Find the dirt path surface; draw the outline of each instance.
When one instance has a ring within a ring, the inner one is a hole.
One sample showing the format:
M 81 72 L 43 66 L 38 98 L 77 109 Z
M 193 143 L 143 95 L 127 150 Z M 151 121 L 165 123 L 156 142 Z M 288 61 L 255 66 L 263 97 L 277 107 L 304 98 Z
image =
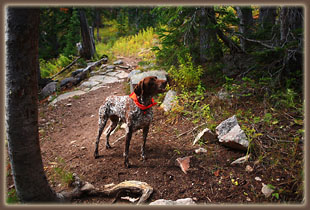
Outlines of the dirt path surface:
M 199 145 L 191 146 L 195 136 L 201 129 L 178 138 L 178 135 L 197 126 L 185 118 L 180 118 L 176 121 L 171 120 L 157 105 L 154 109 L 154 117 L 146 144 L 147 161 L 143 162 L 140 158 L 140 148 L 142 144 L 142 131 L 133 134 L 129 152 L 129 161 L 133 167 L 125 169 L 123 156 L 124 146 L 124 138 L 113 145 L 111 149 L 107 150 L 104 145 L 105 136 L 102 135 L 98 153 L 104 157 L 97 159 L 93 157 L 98 126 L 98 109 L 108 95 L 125 95 L 126 83 L 125 82 L 114 83 L 83 95 L 58 102 L 56 107 L 41 103 L 39 110 L 39 127 L 42 156 L 49 180 L 56 191 L 67 189 L 66 185 L 53 178 L 56 166 L 62 164 L 66 170 L 75 173 L 98 188 L 102 188 L 106 185 L 112 183 L 117 184 L 126 180 L 135 180 L 145 182 L 155 189 L 148 202 L 154 201 L 158 199 L 167 199 L 174 200 L 182 198 L 192 198 L 196 202 L 201 204 L 208 203 L 253 203 L 267 201 L 261 190 L 264 177 L 269 175 L 258 165 L 250 164 L 254 172 L 245 172 L 246 164 L 231 166 L 230 162 L 246 154 L 222 146 L 217 143 L 208 143 L 202 146 L 207 149 L 207 153 L 195 154 L 194 150 L 200 147 Z M 92 203 L 111 204 L 114 198 L 86 197 L 73 201 L 77 203 Z M 176 158 L 192 156 L 189 169 L 187 174 L 183 173 L 176 163 Z M 118 129 L 110 138 L 110 144 L 126 133 L 123 129 Z M 260 177 L 263 181 L 257 181 L 254 177 Z

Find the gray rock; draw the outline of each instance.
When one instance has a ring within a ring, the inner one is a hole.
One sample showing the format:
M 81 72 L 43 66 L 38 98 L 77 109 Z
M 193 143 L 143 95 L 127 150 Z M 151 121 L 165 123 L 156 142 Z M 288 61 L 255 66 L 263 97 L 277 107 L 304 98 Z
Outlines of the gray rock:
M 119 66 L 120 68 L 125 69 L 129 69 L 129 66 L 121 66 L 123 65 Z
M 135 70 L 131 71 L 128 75 L 128 79 L 130 80 L 131 77 L 141 72 L 140 70 Z
M 170 110 L 174 105 L 175 104 L 176 92 L 172 90 L 169 90 L 166 95 L 164 100 L 160 107 L 162 107 L 166 112 Z
M 113 65 L 109 65 L 106 67 L 109 71 L 109 69 L 115 69 L 115 66 Z
M 68 77 L 70 78 L 66 78 L 60 81 L 60 87 L 71 87 L 77 83 L 77 79 L 73 77 Z
M 82 88 L 91 88 L 98 85 L 99 84 L 101 84 L 99 82 L 95 81 L 87 81 L 83 82 L 80 86 Z
M 150 203 L 149 205 L 196 205 L 196 203 L 194 202 L 192 198 L 185 198 L 183 199 L 179 199 L 175 201 L 170 200 L 160 199 Z
M 272 189 L 267 185 L 263 183 L 262 182 L 262 187 L 263 185 L 261 192 L 266 196 L 264 197 L 268 197 L 275 191 Z
M 203 148 L 199 148 L 195 150 L 196 155 L 197 154 L 202 153 L 206 153 L 207 151 L 207 150 Z
M 141 72 L 143 73 L 136 74 L 130 77 L 130 90 L 132 93 L 135 87 L 139 82 L 140 81 L 146 77 L 151 76 L 156 76 L 158 79 L 167 81 L 167 73 L 166 71 L 162 71 L 154 70 L 156 71 Z
M 74 77 L 80 73 L 83 72 L 83 69 L 78 69 L 74 71 L 71 73 L 71 76 Z
M 115 65 L 119 65 L 123 64 L 123 61 L 122 60 L 118 60 L 113 63 Z
M 128 73 L 124 71 L 120 71 L 122 72 L 117 72 L 119 73 L 115 76 L 118 77 L 119 79 L 123 79 L 128 78 Z
M 74 96 L 82 95 L 86 93 L 85 91 L 78 90 L 76 91 L 68 92 L 60 95 L 50 103 L 50 105 L 54 105 L 58 102 L 65 99 L 70 98 Z
M 216 138 L 216 137 L 214 133 L 212 133 L 212 131 L 210 129 L 206 128 L 198 134 L 195 139 L 193 143 L 194 146 L 200 139 L 204 139 L 202 140 L 207 141 L 211 142 L 217 139 Z
M 219 142 L 226 146 L 236 149 L 243 150 L 247 150 L 249 143 L 246 136 L 244 132 L 240 127 L 238 123 L 235 115 L 220 123 L 216 128 L 216 133 L 218 136 Z
M 44 98 L 54 93 L 55 91 L 56 93 L 57 87 L 57 82 L 51 82 L 47 84 L 42 90 L 40 94 L 41 97 Z

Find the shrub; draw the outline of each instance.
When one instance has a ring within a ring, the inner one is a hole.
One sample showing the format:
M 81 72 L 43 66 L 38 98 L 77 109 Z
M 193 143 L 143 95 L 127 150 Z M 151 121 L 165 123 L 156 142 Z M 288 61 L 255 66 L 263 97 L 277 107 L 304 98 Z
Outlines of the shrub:
M 201 78 L 203 74 L 203 71 L 201 66 L 195 67 L 192 61 L 192 56 L 191 58 L 190 54 L 186 54 L 185 59 L 184 59 L 180 56 L 179 56 L 178 60 L 180 64 L 178 68 L 174 67 L 176 66 L 171 66 L 168 72 L 174 80 L 183 90 L 186 89 L 190 89 L 198 86 L 201 81 Z

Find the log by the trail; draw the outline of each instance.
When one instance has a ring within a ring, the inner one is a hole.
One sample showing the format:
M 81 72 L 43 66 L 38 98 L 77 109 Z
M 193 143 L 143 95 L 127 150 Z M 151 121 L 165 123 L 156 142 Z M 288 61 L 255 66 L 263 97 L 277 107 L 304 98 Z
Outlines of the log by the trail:
M 112 184 L 102 190 L 96 188 L 91 184 L 87 182 L 82 181 L 76 174 L 73 174 L 73 177 L 74 181 L 72 185 L 75 187 L 71 192 L 64 192 L 58 193 L 58 197 L 62 198 L 63 201 L 70 201 L 73 199 L 79 198 L 86 195 L 93 196 L 105 196 L 109 197 L 113 196 L 117 197 L 114 199 L 116 200 L 119 195 L 123 192 L 129 192 L 133 194 L 142 194 L 137 202 L 137 205 L 145 203 L 145 202 L 150 196 L 153 192 L 153 188 L 149 185 L 147 183 L 133 180 L 129 181 L 125 181 L 120 183 L 116 185 Z
M 67 66 L 59 72 L 51 77 L 49 78 L 52 79 L 56 77 L 56 76 L 62 73 L 68 69 L 76 63 L 78 59 L 82 58 L 80 56 L 78 57 Z

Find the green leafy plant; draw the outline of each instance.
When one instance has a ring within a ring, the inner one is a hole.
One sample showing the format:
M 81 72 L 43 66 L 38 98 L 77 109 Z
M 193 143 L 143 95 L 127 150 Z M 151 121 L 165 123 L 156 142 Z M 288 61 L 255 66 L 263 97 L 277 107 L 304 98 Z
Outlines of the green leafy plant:
M 17 196 L 16 191 L 15 189 L 11 189 L 9 192 L 8 190 L 6 202 L 9 204 L 14 204 L 19 203 L 19 200 Z
M 177 69 L 175 66 L 171 66 L 168 72 L 174 80 L 182 89 L 182 90 L 191 88 L 196 87 L 200 84 L 202 75 L 203 75 L 203 70 L 201 66 L 199 66 L 195 67 L 192 61 L 192 57 L 188 54 L 187 54 L 184 60 L 180 55 L 178 59 L 179 63 L 179 65 Z

